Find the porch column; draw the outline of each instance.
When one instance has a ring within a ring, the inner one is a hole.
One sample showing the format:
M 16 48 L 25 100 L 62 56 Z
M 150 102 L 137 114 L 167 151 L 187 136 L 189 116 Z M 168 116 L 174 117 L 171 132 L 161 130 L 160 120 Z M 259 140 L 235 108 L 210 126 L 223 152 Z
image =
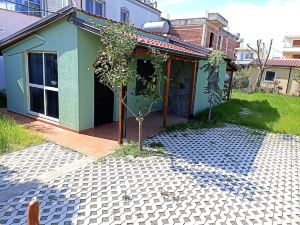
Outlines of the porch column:
M 230 78 L 228 90 L 227 96 L 227 100 L 230 100 L 231 93 L 232 89 L 233 75 L 234 71 L 232 69 L 230 72 Z
M 122 99 L 124 98 L 126 94 L 126 90 L 127 88 L 122 85 L 121 84 L 120 91 L 119 108 L 119 112 L 118 129 L 118 144 L 123 144 L 123 139 L 125 136 L 125 129 L 124 131 L 125 125 L 125 107 L 121 100 L 122 97 Z
M 164 96 L 164 100 L 163 117 L 163 127 L 165 128 L 167 125 L 168 106 L 169 91 L 170 81 L 171 64 L 171 57 L 169 56 L 167 61 L 166 68 L 166 78 L 165 85 Z
M 193 116 L 194 107 L 195 91 L 195 87 L 197 74 L 198 62 L 194 62 L 194 68 L 192 76 L 191 94 L 190 99 L 190 105 L 189 112 L 190 116 Z

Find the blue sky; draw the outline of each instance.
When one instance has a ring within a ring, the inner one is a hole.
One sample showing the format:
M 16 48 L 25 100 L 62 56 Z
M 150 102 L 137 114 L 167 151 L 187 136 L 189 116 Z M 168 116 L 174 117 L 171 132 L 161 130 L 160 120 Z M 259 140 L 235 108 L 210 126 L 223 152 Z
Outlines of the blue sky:
M 169 15 L 171 19 L 194 17 L 200 17 L 204 16 L 206 11 L 218 12 L 228 20 L 229 24 L 228 30 L 233 33 L 240 33 L 245 43 L 255 43 L 257 39 L 263 39 L 267 44 L 272 39 L 274 39 L 274 48 L 280 51 L 282 49 L 284 36 L 286 34 L 300 34 L 300 27 L 296 21 L 300 21 L 300 15 L 299 11 L 300 7 L 300 0 L 157 0 L 159 9 L 163 12 L 162 16 L 166 17 Z

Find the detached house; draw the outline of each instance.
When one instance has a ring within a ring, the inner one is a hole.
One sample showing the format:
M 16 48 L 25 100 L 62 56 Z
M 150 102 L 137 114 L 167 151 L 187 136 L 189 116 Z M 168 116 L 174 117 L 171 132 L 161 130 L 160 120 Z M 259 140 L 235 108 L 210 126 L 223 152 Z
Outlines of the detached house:
M 24 115 L 40 119 L 69 130 L 76 132 L 80 132 L 119 120 L 119 130 L 123 130 L 124 119 L 133 115 L 126 114 L 119 100 L 113 93 L 97 81 L 93 72 L 92 66 L 98 54 L 99 46 L 98 36 L 102 34 L 100 28 L 93 25 L 97 24 L 105 26 L 116 22 L 100 16 L 94 15 L 72 6 L 68 6 L 55 13 L 14 34 L 0 42 L 0 50 L 3 54 L 5 63 L 8 110 Z M 154 47 L 167 54 L 168 58 L 165 68 L 167 79 L 164 85 L 161 102 L 153 106 L 153 111 L 161 112 L 161 122 L 165 127 L 168 123 L 168 116 L 172 114 L 182 117 L 188 117 L 208 107 L 207 97 L 203 92 L 207 82 L 207 73 L 201 69 L 206 62 L 209 50 L 182 40 L 152 33 L 137 28 L 137 36 L 138 44 L 135 50 L 135 59 L 132 65 L 141 76 L 151 76 L 151 57 L 147 53 L 149 47 Z M 127 100 L 129 105 L 134 106 L 137 99 L 144 100 L 135 90 L 139 87 L 134 83 L 128 87 L 128 95 Z M 226 63 L 221 67 L 220 82 L 220 87 L 223 88 L 226 69 Z M 123 133 L 119 131 L 119 143 L 122 143 Z

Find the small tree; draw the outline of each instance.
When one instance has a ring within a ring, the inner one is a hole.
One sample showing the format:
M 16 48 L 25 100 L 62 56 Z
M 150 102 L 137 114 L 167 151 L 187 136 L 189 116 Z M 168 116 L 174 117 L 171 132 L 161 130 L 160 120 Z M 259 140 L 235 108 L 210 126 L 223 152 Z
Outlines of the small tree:
M 205 70 L 204 71 L 208 72 L 208 76 L 207 81 L 208 81 L 207 85 L 204 89 L 204 94 L 208 94 L 209 110 L 208 120 L 210 123 L 211 119 L 211 114 L 213 105 L 222 101 L 222 90 L 219 85 L 220 77 L 220 69 L 221 65 L 225 64 L 224 56 L 223 52 L 217 50 L 213 50 L 210 54 L 208 58 L 208 62 L 201 68 Z
M 300 95 L 300 69 L 296 69 L 295 74 L 294 80 L 298 83 L 299 97 Z
M 249 68 L 241 68 L 235 73 L 233 83 L 233 87 L 236 89 L 241 89 L 245 88 L 249 86 L 249 79 L 251 72 Z
M 263 40 L 257 40 L 256 47 L 256 48 L 250 46 L 250 44 L 247 44 L 248 48 L 249 48 L 254 52 L 256 53 L 257 59 L 255 59 L 255 63 L 258 64 L 259 71 L 258 74 L 258 78 L 256 84 L 256 89 L 260 90 L 261 86 L 261 83 L 264 72 L 269 59 L 272 48 L 273 41 L 271 38 L 270 43 L 267 51 L 266 44 L 261 41 Z
M 166 56 L 158 51 L 152 48 L 149 49 L 149 56 L 151 56 L 151 61 L 155 71 L 149 79 L 145 79 L 138 74 L 134 68 L 130 66 L 130 62 L 134 61 L 134 51 L 137 45 L 135 29 L 131 26 L 126 24 L 112 24 L 101 31 L 100 40 L 100 49 L 99 54 L 94 65 L 95 73 L 98 77 L 99 82 L 108 87 L 119 99 L 127 109 L 136 119 L 139 124 L 139 147 L 142 151 L 142 126 L 144 119 L 151 111 L 153 105 L 161 100 L 161 87 L 165 77 L 163 73 L 163 66 L 166 60 Z M 125 87 L 133 83 L 135 80 L 139 80 L 143 82 L 144 87 L 145 87 L 141 94 L 143 97 L 143 101 L 137 101 L 135 105 L 138 109 L 137 114 L 127 103 L 127 93 L 123 96 L 119 94 L 121 85 Z

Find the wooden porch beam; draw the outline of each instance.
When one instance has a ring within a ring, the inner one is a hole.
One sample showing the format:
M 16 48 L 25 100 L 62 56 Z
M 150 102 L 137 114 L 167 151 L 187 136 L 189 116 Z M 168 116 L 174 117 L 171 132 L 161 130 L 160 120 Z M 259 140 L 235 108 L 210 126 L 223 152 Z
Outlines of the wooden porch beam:
M 163 127 L 165 128 L 167 125 L 168 107 L 169 92 L 170 84 L 171 66 L 171 57 L 168 57 L 166 67 L 166 77 L 164 93 L 164 100 L 163 117 Z
M 123 140 L 125 136 L 125 107 L 121 100 L 122 97 L 122 99 L 124 98 L 126 94 L 126 90 L 127 88 L 122 85 L 121 84 L 120 91 L 119 108 L 119 112 L 118 129 L 118 143 L 119 145 L 123 144 Z
M 227 100 L 230 100 L 232 89 L 233 76 L 234 72 L 235 71 L 231 70 L 230 73 L 229 88 L 228 86 Z
M 194 68 L 192 76 L 192 83 L 191 88 L 190 103 L 189 112 L 190 116 L 193 116 L 194 107 L 195 93 L 195 89 L 197 74 L 198 66 L 198 62 L 194 62 Z

